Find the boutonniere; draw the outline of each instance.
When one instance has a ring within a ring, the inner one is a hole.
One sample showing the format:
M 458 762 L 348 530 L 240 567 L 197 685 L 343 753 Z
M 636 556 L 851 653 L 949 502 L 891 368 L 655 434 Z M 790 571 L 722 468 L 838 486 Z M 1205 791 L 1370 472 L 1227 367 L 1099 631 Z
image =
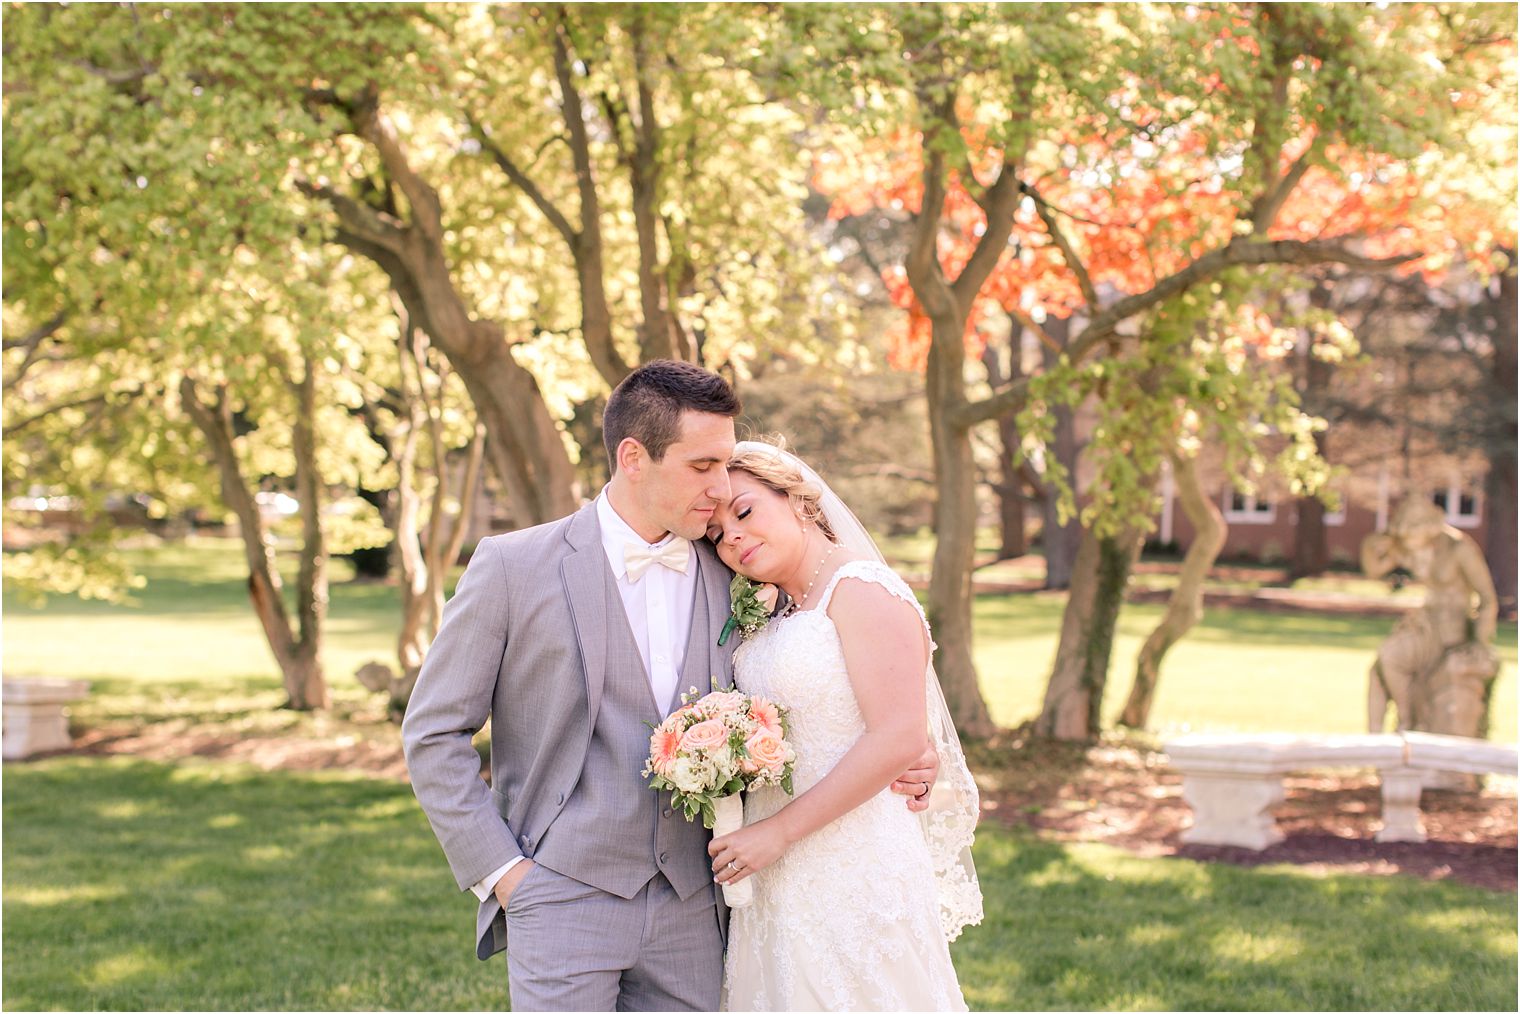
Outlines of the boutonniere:
M 770 619 L 779 598 L 779 589 L 775 585 L 766 583 L 758 584 L 736 573 L 730 584 L 731 614 L 723 626 L 718 642 L 718 646 L 724 646 L 735 630 L 746 640 L 758 633 Z

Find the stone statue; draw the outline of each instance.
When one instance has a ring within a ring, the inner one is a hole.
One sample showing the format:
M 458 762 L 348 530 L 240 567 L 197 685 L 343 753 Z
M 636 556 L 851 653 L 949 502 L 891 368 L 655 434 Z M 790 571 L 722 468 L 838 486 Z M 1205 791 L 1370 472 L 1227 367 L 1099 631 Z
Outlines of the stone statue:
M 1397 507 L 1386 532 L 1369 536 L 1361 546 L 1361 563 L 1366 574 L 1379 579 L 1400 566 L 1427 586 L 1424 606 L 1405 615 L 1380 647 L 1369 677 L 1368 722 L 1371 733 L 1383 732 L 1389 702 L 1396 707 L 1397 728 L 1478 738 L 1486 736 L 1489 693 L 1500 663 L 1491 645 L 1497 624 L 1497 596 L 1491 575 L 1478 544 L 1467 535 L 1445 523 L 1444 513 L 1425 497 L 1411 495 Z

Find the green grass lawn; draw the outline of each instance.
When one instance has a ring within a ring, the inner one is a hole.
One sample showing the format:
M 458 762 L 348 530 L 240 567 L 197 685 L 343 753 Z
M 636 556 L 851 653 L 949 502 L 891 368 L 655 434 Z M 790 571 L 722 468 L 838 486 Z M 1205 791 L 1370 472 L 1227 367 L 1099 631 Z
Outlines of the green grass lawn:
M 238 765 L 193 761 L 174 766 L 133 759 L 58 758 L 4 768 L 4 1008 L 9 1009 L 503 1009 L 506 967 L 473 958 L 473 900 L 457 891 L 424 819 L 405 786 L 336 774 L 263 773 Z M 1403 878 L 1317 877 L 1292 868 L 1252 869 L 1135 857 L 1101 846 L 1062 846 L 985 826 L 976 845 L 988 916 L 952 949 L 972 1009 L 1515 1009 L 1516 921 L 1513 896 Z
M 79 677 L 94 681 L 92 697 L 74 710 L 79 720 L 246 715 L 248 721 L 268 727 L 305 723 L 303 717 L 270 711 L 281 699 L 277 674 L 244 592 L 245 573 L 237 546 L 226 541 L 194 540 L 132 554 L 148 581 L 134 607 L 56 598 L 40 610 L 6 596 L 3 617 L 6 674 Z M 1367 669 L 1394 619 L 1216 609 L 1168 655 L 1151 724 L 1162 734 L 1186 729 L 1325 732 L 1362 732 Z M 1013 726 L 1037 714 L 1055 648 L 1064 598 L 1058 594 L 984 595 L 977 600 L 975 656 L 990 709 L 998 723 Z M 394 587 L 349 581 L 346 564 L 335 560 L 325 658 L 338 708 L 363 708 L 368 698 L 351 677 L 360 664 L 373 658 L 393 662 L 398 593 Z M 1121 614 L 1106 707 L 1110 717 L 1118 713 L 1132 680 L 1135 653 L 1163 611 L 1160 605 L 1126 605 Z M 1492 737 L 1509 743 L 1516 740 L 1516 626 L 1502 623 L 1498 645 L 1504 665 L 1494 693 Z
M 1369 618 L 1331 614 L 1276 613 L 1242 609 L 1215 608 L 1170 652 L 1163 665 L 1160 687 L 1152 714 L 1152 725 L 1160 734 L 1190 730 L 1352 733 L 1365 732 L 1367 672 L 1378 646 L 1396 621 L 1390 617 Z M 1057 640 L 1064 598 L 1053 593 L 983 597 L 977 600 L 974 655 L 989 708 L 998 723 L 1012 726 L 1038 713 Z M 1121 710 L 1132 683 L 1136 653 L 1162 614 L 1163 606 L 1127 604 L 1121 610 L 1104 710 L 1110 723 Z M 1493 695 L 1491 738 L 1506 742 L 1516 741 L 1516 625 L 1501 623 L 1496 646 L 1503 662 Z

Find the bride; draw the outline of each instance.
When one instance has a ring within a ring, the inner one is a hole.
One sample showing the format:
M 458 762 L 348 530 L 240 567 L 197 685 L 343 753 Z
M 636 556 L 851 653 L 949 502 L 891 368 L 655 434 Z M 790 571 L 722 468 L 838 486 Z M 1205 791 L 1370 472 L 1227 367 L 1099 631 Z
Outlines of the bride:
M 735 679 L 742 692 L 764 696 L 790 709 L 795 799 L 774 788 L 751 791 L 745 800 L 745 828 L 711 841 L 712 868 L 720 884 L 752 880 L 755 900 L 731 913 L 723 1002 L 729 1010 L 966 1010 L 947 945 L 982 916 L 981 896 L 969 851 L 978 810 L 977 796 L 932 667 L 933 644 L 923 612 L 907 585 L 889 568 L 857 519 L 811 469 L 794 456 L 771 445 L 745 441 L 728 461 L 733 498 L 716 512 L 707 532 L 726 565 L 748 578 L 780 586 L 791 602 L 735 653 Z M 886 789 L 921 752 L 931 740 L 942 761 L 928 811 L 911 814 Z

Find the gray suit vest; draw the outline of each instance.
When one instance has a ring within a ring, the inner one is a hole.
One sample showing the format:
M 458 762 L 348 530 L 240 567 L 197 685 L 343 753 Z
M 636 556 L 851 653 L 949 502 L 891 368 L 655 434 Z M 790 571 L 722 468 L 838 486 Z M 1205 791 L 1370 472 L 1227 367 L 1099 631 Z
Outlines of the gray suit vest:
M 640 773 L 648 757 L 651 728 L 677 707 L 680 693 L 694 686 L 706 693 L 711 678 L 708 639 L 713 629 L 703 588 L 700 553 L 692 553 L 691 565 L 698 568 L 690 629 L 676 698 L 657 705 L 610 566 L 603 564 L 607 624 L 605 682 L 581 775 L 559 814 L 530 855 L 533 860 L 554 871 L 623 898 L 631 898 L 656 875 L 663 873 L 683 900 L 713 884 L 707 848 L 710 832 L 670 808 L 670 793 L 651 790 Z

